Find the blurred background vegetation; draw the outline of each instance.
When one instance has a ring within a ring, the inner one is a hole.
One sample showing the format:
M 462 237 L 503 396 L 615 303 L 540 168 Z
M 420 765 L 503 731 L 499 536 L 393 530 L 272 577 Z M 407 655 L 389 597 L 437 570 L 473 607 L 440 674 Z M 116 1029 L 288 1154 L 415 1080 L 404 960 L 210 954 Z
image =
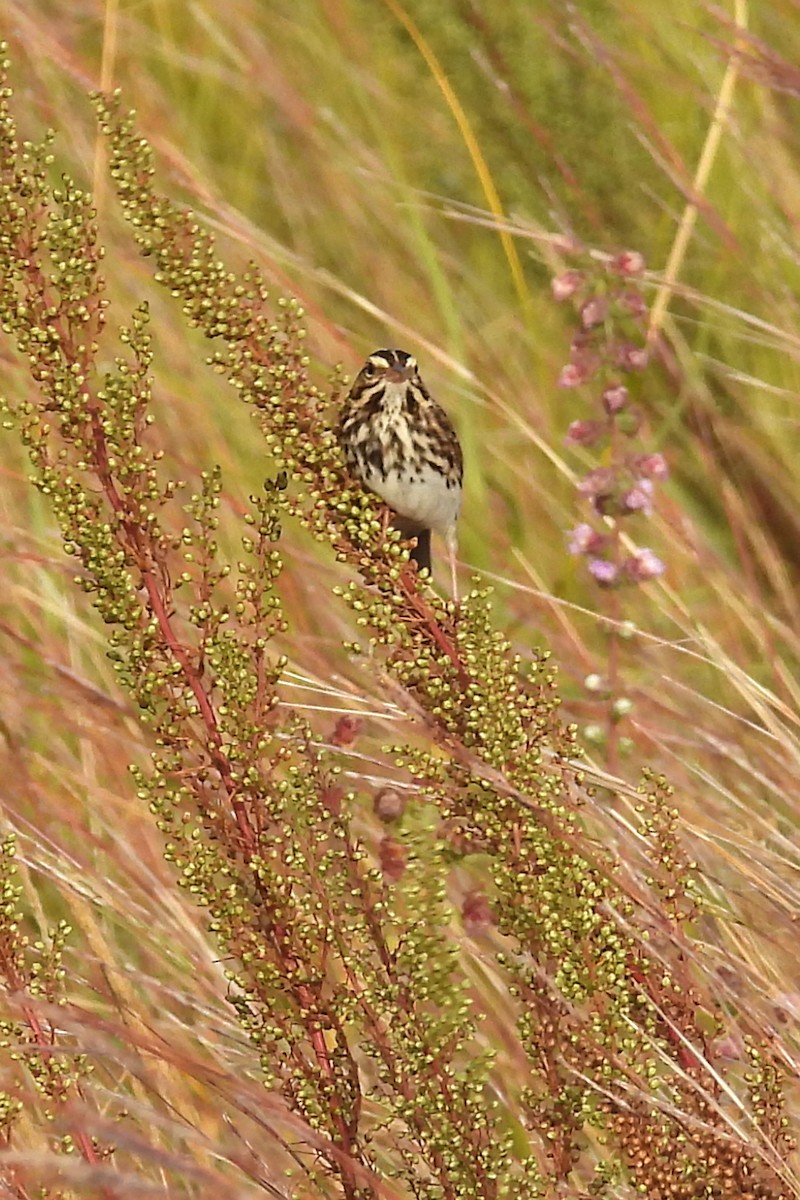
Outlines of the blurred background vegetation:
M 523 659 L 547 646 L 560 670 L 565 717 L 578 723 L 601 778 L 608 697 L 586 679 L 607 677 L 613 622 L 630 622 L 616 648 L 614 694 L 632 702 L 614 772 L 634 783 L 643 763 L 664 771 L 675 785 L 684 836 L 723 919 L 708 950 L 724 992 L 750 976 L 764 1028 L 788 1064 L 796 1062 L 800 987 L 797 971 L 798 867 L 800 484 L 798 480 L 798 215 L 800 211 L 800 15 L 795 0 L 714 5 L 646 0 L 502 0 L 225 0 L 82 0 L 73 4 L 3 1 L 0 26 L 11 47 L 18 119 L 25 137 L 56 129 L 55 165 L 95 191 L 112 309 L 120 322 L 144 298 L 151 304 L 157 361 L 155 412 L 168 459 L 186 480 L 220 462 L 226 490 L 219 537 L 235 555 L 242 507 L 269 467 L 250 415 L 204 363 L 208 353 L 137 253 L 112 194 L 87 92 L 119 87 L 156 152 L 161 187 L 193 208 L 234 265 L 255 259 L 278 294 L 297 296 L 307 313 L 309 354 L 323 394 L 337 362 L 351 375 L 370 349 L 397 344 L 417 354 L 425 379 L 458 424 L 467 462 L 460 570 L 495 585 L 495 617 Z M 6 433 L 0 460 L 0 730 L 4 806 L 21 839 L 28 902 L 43 928 L 62 915 L 78 928 L 86 992 L 131 1029 L 131 1095 L 143 1106 L 159 1095 L 164 1128 L 194 1129 L 191 1157 L 232 1137 L 212 1100 L 221 1078 L 245 1077 L 250 1055 L 233 1020 L 199 914 L 174 892 L 156 829 L 133 795 L 126 766 L 146 753 L 134 711 L 116 689 L 101 628 L 73 583 L 48 507 L 29 484 L 23 449 Z M 610 599 L 566 551 L 565 532 L 584 517 L 574 480 L 594 459 L 563 445 L 569 422 L 592 413 L 593 396 L 555 387 L 576 327 L 574 311 L 553 301 L 550 276 L 590 255 L 628 248 L 645 255 L 650 300 L 668 303 L 636 394 L 646 415 L 643 448 L 664 453 L 672 473 L 643 537 L 668 566 L 663 580 Z M 303 532 L 287 528 L 280 590 L 292 621 L 285 700 L 307 714 L 325 743 L 344 711 L 364 717 L 356 747 L 343 758 L 350 780 L 367 791 L 393 775 L 382 744 L 402 739 L 403 719 L 350 663 L 341 646 L 351 619 L 333 606 L 330 589 L 348 576 Z M 168 1059 L 142 1067 L 134 1046 L 145 1035 L 172 1046 Z M 27 385 L 4 346 L 4 390 L 13 395 Z M 626 822 L 624 793 L 606 799 Z

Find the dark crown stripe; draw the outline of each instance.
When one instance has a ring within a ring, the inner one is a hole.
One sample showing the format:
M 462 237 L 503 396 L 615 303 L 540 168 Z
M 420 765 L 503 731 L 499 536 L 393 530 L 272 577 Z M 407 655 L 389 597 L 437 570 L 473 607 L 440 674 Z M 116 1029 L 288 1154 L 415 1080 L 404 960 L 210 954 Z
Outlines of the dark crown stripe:
M 374 365 L 379 367 L 400 369 L 404 369 L 414 357 L 408 353 L 399 349 L 379 349 L 371 354 L 368 361 Z

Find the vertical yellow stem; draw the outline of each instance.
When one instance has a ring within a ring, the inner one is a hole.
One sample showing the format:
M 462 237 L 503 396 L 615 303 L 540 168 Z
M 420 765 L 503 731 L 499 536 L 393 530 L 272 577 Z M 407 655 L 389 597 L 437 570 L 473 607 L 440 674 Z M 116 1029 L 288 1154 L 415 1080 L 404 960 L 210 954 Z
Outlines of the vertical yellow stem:
M 463 107 L 447 77 L 441 64 L 424 36 L 412 19 L 397 0 L 385 0 L 387 6 L 399 22 L 403 25 L 419 51 L 440 89 L 455 120 L 468 151 L 485 196 L 488 207 L 498 221 L 498 232 L 506 257 L 522 311 L 526 319 L 531 320 L 531 302 L 522 267 L 512 235 L 505 226 L 505 216 L 501 201 L 489 169 Z
M 738 35 L 736 45 L 725 71 L 712 118 L 692 183 L 693 194 L 697 196 L 703 195 L 724 131 L 729 119 L 735 85 L 739 74 L 739 61 L 738 52 L 739 40 Z M 698 207 L 691 201 L 685 208 L 670 252 L 661 283 L 651 310 L 647 341 L 654 341 L 662 327 L 676 280 L 680 271 L 697 219 Z M 734 20 L 738 34 L 747 29 L 748 15 L 747 0 L 734 0 Z

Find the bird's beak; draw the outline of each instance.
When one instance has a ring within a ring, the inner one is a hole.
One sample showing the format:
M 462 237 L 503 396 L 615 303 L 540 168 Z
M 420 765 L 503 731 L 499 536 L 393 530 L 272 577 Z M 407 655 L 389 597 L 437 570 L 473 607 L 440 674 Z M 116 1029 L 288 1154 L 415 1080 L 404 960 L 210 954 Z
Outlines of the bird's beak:
M 399 383 L 406 382 L 413 378 L 413 368 L 406 367 L 401 369 L 391 368 L 386 372 L 386 376 L 387 380 L 393 383 Z

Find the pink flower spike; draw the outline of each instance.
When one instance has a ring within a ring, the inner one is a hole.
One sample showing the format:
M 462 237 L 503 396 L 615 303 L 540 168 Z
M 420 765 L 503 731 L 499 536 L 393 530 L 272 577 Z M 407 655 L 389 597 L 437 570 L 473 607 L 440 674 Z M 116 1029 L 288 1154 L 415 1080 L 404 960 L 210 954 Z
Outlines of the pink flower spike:
M 666 460 L 661 453 L 654 453 L 639 456 L 634 463 L 636 471 L 644 478 L 654 480 L 664 480 L 668 478 L 669 470 Z
M 571 363 L 564 366 L 561 371 L 558 380 L 558 386 L 565 389 L 577 387 L 585 383 L 588 377 L 588 372 L 582 365 Z
M 666 566 L 650 548 L 642 548 L 629 558 L 624 565 L 627 573 L 634 582 L 640 583 L 656 578 L 664 574 L 666 570 Z
M 632 250 L 628 250 L 622 252 L 609 262 L 609 268 L 624 276 L 637 276 L 642 274 L 645 268 L 645 260 L 643 256 L 640 252 Z
M 600 586 L 606 587 L 610 587 L 617 581 L 618 573 L 618 569 L 615 564 L 606 560 L 597 558 L 591 558 L 588 565 L 590 574 Z
M 629 394 L 628 389 L 622 384 L 615 384 L 607 387 L 604 391 L 602 395 L 603 406 L 608 415 L 615 415 L 623 410 L 628 402 Z
M 651 479 L 644 478 L 637 481 L 622 497 L 623 510 L 629 513 L 637 511 L 641 512 L 646 516 L 652 515 L 653 507 L 653 501 L 654 485 Z
M 578 291 L 582 284 L 584 279 L 582 272 L 575 270 L 569 270 L 555 277 L 551 281 L 551 287 L 552 293 L 555 299 L 560 302 L 570 298 Z

